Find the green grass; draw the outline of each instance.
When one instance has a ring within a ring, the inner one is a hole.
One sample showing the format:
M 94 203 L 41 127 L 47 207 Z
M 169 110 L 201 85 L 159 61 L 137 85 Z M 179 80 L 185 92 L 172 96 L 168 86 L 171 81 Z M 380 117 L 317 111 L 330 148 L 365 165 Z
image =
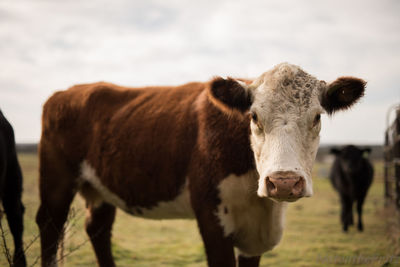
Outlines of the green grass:
M 375 256 L 390 256 L 394 254 L 394 247 L 386 233 L 386 225 L 382 210 L 383 204 L 383 193 L 382 164 L 377 165 L 375 180 L 371 188 L 364 207 L 364 219 L 365 233 L 358 233 L 353 226 L 348 234 L 342 233 L 339 221 L 339 201 L 328 180 L 321 178 L 327 175 L 328 166 L 323 164 L 317 164 L 314 169 L 314 187 L 315 195 L 311 198 L 303 199 L 289 205 L 287 214 L 286 227 L 281 243 L 274 250 L 264 254 L 261 261 L 261 266 L 334 266 L 335 259 L 340 262 L 351 259 L 368 260 Z M 117 266 L 206 266 L 205 256 L 201 240 L 194 220 L 167 220 L 161 221 L 147 220 L 133 217 L 118 211 L 113 233 L 113 252 Z M 37 159 L 36 155 L 22 154 L 19 157 L 24 175 L 24 190 L 23 201 L 26 207 L 24 241 L 26 245 L 32 243 L 26 252 L 29 265 L 33 265 L 40 255 L 40 247 L 35 217 L 38 206 L 37 178 L 38 174 Z M 83 200 L 78 196 L 73 203 L 73 217 L 69 224 L 69 228 L 66 238 L 66 244 L 65 253 L 72 253 L 64 260 L 64 266 L 93 266 L 96 262 L 94 254 L 83 227 L 85 212 Z M 5 257 L 0 251 L 0 266 L 8 266 Z M 368 266 L 382 266 L 386 261 L 372 261 Z M 12 242 L 10 234 L 6 232 L 8 243 L 12 249 Z M 397 266 L 392 263 L 383 266 Z M 341 266 L 354 266 L 349 264 L 341 264 Z M 7 225 L 3 219 L 3 225 Z

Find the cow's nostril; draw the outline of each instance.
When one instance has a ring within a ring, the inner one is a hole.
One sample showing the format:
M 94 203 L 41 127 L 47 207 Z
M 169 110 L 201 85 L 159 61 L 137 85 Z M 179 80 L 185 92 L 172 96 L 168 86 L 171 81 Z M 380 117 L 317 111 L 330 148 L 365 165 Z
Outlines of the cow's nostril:
M 269 177 L 266 178 L 266 183 L 268 192 L 272 192 L 272 191 L 276 190 L 276 187 L 274 183 L 270 181 Z
M 304 179 L 301 177 L 299 177 L 298 180 L 293 187 L 293 192 L 298 193 L 302 192 L 304 188 Z

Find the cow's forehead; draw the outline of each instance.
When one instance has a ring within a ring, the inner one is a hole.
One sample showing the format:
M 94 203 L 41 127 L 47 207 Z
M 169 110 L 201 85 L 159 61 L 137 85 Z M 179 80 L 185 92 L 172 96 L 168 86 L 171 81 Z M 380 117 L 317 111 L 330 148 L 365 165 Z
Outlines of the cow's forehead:
M 276 66 L 271 70 L 261 75 L 253 84 L 255 99 L 255 104 L 264 108 L 265 105 L 272 104 L 275 108 L 280 107 L 285 110 L 292 109 L 294 108 L 299 111 L 309 109 L 314 106 L 319 107 L 318 94 L 326 86 L 325 82 L 317 80 L 316 78 L 302 70 L 299 66 L 283 63 Z

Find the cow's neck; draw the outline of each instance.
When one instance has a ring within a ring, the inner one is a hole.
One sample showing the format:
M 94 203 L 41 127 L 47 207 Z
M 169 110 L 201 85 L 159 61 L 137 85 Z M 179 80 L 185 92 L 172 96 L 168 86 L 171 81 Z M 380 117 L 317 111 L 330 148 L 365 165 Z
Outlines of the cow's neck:
M 199 148 L 208 154 L 213 163 L 218 165 L 217 167 L 222 169 L 225 176 L 232 174 L 239 176 L 255 169 L 253 152 L 250 145 L 250 122 L 247 114 L 227 114 L 218 109 L 208 98 L 204 91 L 199 97 L 202 98 L 202 107 L 198 115 L 199 122 Z

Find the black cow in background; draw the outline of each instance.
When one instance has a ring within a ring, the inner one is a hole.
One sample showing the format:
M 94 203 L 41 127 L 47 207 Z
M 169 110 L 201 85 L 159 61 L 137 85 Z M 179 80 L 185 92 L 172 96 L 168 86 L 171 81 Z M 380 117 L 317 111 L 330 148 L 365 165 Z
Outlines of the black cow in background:
M 369 188 L 373 179 L 373 169 L 372 165 L 365 155 L 371 152 L 371 148 L 359 148 L 352 145 L 348 145 L 341 149 L 334 148 L 330 149 L 332 154 L 336 155 L 330 174 L 330 178 L 333 186 L 338 192 L 340 196 L 341 206 L 341 220 L 344 232 L 348 232 L 348 226 L 353 225 L 353 203 L 357 201 L 358 223 L 358 230 L 363 232 L 362 213 L 362 207 Z
M 19 163 L 17 158 L 15 144 L 14 133 L 12 127 L 0 110 L 0 205 L 2 201 L 2 205 L 7 218 L 8 224 L 14 240 L 14 245 L 13 266 L 26 266 L 26 261 L 23 249 L 22 237 L 23 233 L 23 219 L 24 207 L 21 201 L 22 187 L 22 175 Z M 0 220 L 2 211 L 0 209 Z

